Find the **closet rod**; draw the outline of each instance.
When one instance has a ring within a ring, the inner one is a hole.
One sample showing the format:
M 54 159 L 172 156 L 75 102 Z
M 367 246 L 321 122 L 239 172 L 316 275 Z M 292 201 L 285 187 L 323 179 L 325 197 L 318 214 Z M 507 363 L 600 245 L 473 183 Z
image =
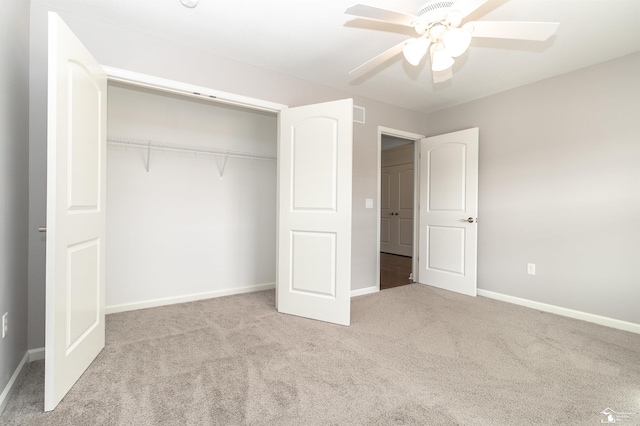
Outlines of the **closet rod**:
M 185 152 L 197 154 L 203 154 L 230 157 L 251 159 L 273 161 L 277 159 L 275 157 L 271 157 L 256 155 L 249 153 L 239 151 L 210 149 L 199 147 L 175 144 L 149 140 L 118 138 L 108 138 L 107 142 L 112 145 L 133 146 L 143 148 L 152 148 L 164 150 Z

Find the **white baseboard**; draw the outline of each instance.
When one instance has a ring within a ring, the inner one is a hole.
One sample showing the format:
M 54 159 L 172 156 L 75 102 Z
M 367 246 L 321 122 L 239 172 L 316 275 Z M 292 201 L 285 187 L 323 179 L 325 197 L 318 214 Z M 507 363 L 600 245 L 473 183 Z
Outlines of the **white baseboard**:
M 371 286 L 373 287 L 369 287 L 361 289 L 352 290 L 351 293 L 351 297 L 361 296 L 363 295 L 375 293 L 379 291 L 379 288 L 376 286 Z
M 581 320 L 613 328 L 640 334 L 640 324 L 633 323 L 602 316 L 597 315 L 571 309 L 520 298 L 486 290 L 478 289 L 477 292 L 478 296 L 481 296 L 526 307 L 563 316 Z
M 117 305 L 113 305 L 105 307 L 105 314 L 109 314 L 136 310 L 164 306 L 175 304 L 195 301 L 213 298 L 232 295 L 272 289 L 275 288 L 275 283 L 265 283 L 256 285 L 238 288 L 226 289 L 209 292 L 192 294 L 158 299 L 130 303 Z
M 25 364 L 29 362 L 29 352 L 26 352 L 16 369 L 11 377 L 9 381 L 0 395 L 0 416 L 5 408 L 9 398 L 14 390 L 14 387 L 23 370 Z
M 37 348 L 28 350 L 27 352 L 29 355 L 29 362 L 32 362 L 45 359 L 45 349 L 46 348 L 42 347 L 41 348 Z

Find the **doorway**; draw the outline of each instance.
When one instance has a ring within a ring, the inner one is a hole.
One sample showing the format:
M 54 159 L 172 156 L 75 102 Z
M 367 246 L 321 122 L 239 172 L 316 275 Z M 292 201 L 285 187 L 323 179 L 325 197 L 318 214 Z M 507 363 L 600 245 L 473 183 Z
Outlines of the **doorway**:
M 415 217 L 417 198 L 416 172 L 417 146 L 416 141 L 423 137 L 419 135 L 390 129 L 379 128 L 379 160 L 378 177 L 380 208 L 378 222 L 378 265 L 379 289 L 383 290 L 413 283 L 414 260 L 417 249 L 414 243 L 416 234 Z

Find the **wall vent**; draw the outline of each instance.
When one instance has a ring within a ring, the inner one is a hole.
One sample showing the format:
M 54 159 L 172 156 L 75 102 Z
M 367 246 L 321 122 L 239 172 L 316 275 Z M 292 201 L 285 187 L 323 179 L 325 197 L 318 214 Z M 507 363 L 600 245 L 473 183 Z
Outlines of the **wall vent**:
M 358 106 L 353 105 L 353 121 L 357 123 L 365 124 L 365 108 Z

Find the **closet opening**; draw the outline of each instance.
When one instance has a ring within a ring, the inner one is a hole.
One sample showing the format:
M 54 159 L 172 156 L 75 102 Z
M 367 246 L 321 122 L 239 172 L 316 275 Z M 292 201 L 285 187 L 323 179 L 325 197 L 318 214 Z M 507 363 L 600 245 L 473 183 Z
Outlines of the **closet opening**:
M 107 156 L 106 313 L 110 313 L 274 288 L 276 261 L 276 195 L 277 112 L 215 102 L 201 98 L 110 80 L 108 85 Z

